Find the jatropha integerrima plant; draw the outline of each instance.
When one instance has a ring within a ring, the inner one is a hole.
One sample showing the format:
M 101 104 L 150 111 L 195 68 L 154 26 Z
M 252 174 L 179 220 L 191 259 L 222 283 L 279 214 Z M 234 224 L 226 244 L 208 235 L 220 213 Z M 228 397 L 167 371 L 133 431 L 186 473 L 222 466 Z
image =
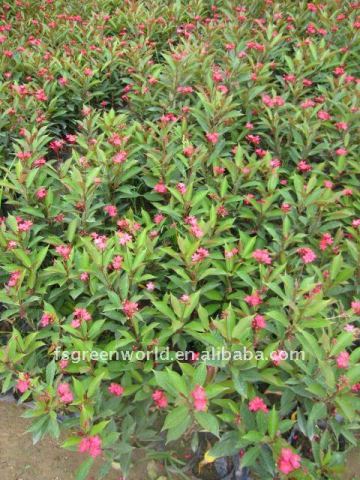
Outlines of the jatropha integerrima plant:
M 68 438 L 63 446 L 77 451 L 85 460 L 76 477 L 84 480 L 97 456 L 104 461 L 103 476 L 115 464 L 127 479 L 134 449 L 142 448 L 162 461 L 172 479 L 178 474 L 206 478 L 217 458 L 228 457 L 250 471 L 251 479 L 336 479 L 341 474 L 348 448 L 357 444 L 360 404 L 360 219 L 358 143 L 359 5 L 353 2 L 232 1 L 99 0 L 87 1 L 20 0 L 0 6 L 1 109 L 0 116 L 0 216 L 1 314 L 0 380 L 3 392 L 12 391 L 20 401 L 34 400 L 26 415 L 34 420 L 32 430 L 35 441 L 48 434 L 58 437 L 63 426 Z

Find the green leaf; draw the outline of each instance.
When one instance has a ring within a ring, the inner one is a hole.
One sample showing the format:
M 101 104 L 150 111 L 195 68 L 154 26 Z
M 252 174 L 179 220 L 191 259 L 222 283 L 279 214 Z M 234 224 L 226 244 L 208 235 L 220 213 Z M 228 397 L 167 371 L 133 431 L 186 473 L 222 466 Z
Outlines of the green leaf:
M 167 430 L 175 427 L 182 423 L 183 419 L 188 413 L 188 408 L 185 406 L 180 406 L 175 408 L 166 416 L 164 424 L 162 430 Z
M 213 415 L 207 412 L 201 412 L 195 411 L 194 416 L 197 421 L 204 430 L 211 433 L 216 436 L 219 436 L 219 423 L 215 415 Z
M 32 264 L 32 262 L 28 255 L 25 254 L 22 250 L 18 249 L 14 249 L 13 252 L 14 255 L 22 262 L 25 267 L 30 268 L 31 268 Z
M 274 439 L 276 436 L 279 426 L 279 416 L 277 411 L 276 410 L 275 405 L 268 416 L 268 430 L 270 437 Z
M 76 480 L 86 480 L 94 463 L 94 459 L 93 457 L 89 457 L 82 463 L 78 469 L 75 474 L 76 476 Z
M 181 423 L 180 423 L 175 427 L 169 429 L 167 433 L 167 441 L 166 443 L 176 440 L 182 436 L 186 431 L 190 425 L 191 423 L 191 416 L 187 413 L 182 419 Z
M 173 320 L 176 320 L 176 318 L 173 311 L 165 302 L 154 301 L 152 302 L 156 309 L 164 315 L 164 316 Z
M 244 467 L 255 465 L 254 464 L 256 460 L 260 454 L 261 450 L 261 446 L 256 446 L 247 450 L 246 452 L 241 459 L 241 465 L 244 469 Z
M 101 374 L 92 379 L 89 385 L 87 392 L 87 396 L 91 398 L 91 397 L 95 395 L 95 394 L 98 390 L 105 374 L 105 372 L 102 372 Z
M 70 243 L 73 241 L 77 227 L 78 223 L 78 219 L 76 218 L 70 222 L 67 230 L 66 237 L 67 241 Z
M 353 343 L 354 339 L 353 333 L 349 332 L 342 332 L 338 338 L 337 337 L 336 342 L 332 349 L 331 348 L 330 355 L 334 356 L 338 354 L 344 350 L 345 348 L 349 346 Z
M 46 370 L 46 382 L 48 385 L 52 385 L 54 378 L 56 370 L 56 365 L 55 360 L 53 360 L 47 365 Z
M 331 264 L 330 271 L 330 276 L 331 280 L 335 280 L 337 276 L 340 271 L 343 264 L 343 260 L 341 255 L 339 254 L 340 255 L 335 255 Z

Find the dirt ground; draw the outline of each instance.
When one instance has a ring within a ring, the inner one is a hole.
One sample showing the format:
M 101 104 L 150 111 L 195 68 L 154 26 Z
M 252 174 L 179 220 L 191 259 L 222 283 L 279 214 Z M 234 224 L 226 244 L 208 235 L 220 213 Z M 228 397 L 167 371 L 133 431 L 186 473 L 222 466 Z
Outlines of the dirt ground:
M 54 440 L 47 438 L 34 446 L 30 434 L 24 433 L 29 426 L 29 421 L 20 417 L 23 411 L 22 407 L 6 402 L 0 402 L 0 480 L 74 480 L 76 470 L 84 459 L 84 457 L 75 452 L 70 452 L 61 448 Z M 360 480 L 360 449 L 354 451 L 348 456 L 347 471 L 341 480 Z M 140 462 L 134 466 L 134 470 L 130 480 L 147 480 L 146 465 Z M 120 480 L 121 477 L 118 472 L 113 471 L 105 480 Z M 96 472 L 97 464 L 92 474 L 92 480 L 97 480 Z

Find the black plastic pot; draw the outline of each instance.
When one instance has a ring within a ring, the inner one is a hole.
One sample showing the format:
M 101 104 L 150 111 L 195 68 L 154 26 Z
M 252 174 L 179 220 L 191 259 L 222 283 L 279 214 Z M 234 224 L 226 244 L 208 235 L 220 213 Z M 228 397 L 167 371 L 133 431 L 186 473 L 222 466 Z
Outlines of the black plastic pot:
M 225 457 L 217 459 L 214 464 L 216 471 L 219 475 L 219 480 L 252 480 L 249 476 L 249 471 L 247 467 L 241 468 L 240 455 L 235 455 L 231 457 Z

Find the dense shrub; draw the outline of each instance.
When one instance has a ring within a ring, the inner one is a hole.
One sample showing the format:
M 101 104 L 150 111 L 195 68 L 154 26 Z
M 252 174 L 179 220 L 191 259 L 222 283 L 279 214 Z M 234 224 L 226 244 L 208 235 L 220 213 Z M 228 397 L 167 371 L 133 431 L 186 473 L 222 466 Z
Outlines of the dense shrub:
M 59 435 L 61 424 L 71 429 L 65 446 L 81 451 L 85 460 L 77 478 L 85 478 L 94 458 L 102 454 L 107 459 L 103 475 L 115 460 L 126 476 L 131 468 L 131 451 L 143 446 L 174 473 L 187 462 L 178 455 L 180 437 L 201 455 L 194 472 L 204 479 L 206 467 L 220 457 L 238 455 L 254 478 L 335 479 L 341 471 L 347 448 L 356 443 L 360 406 L 359 322 L 360 312 L 360 168 L 358 158 L 358 127 L 359 4 L 345 1 L 307 3 L 303 1 L 108 0 L 15 0 L 1 5 L 0 43 L 1 75 L 0 103 L 1 205 L 0 256 L 2 289 L 0 371 L 3 392 L 13 390 L 22 402 L 33 398 L 34 407 L 28 411 L 35 441 L 47 434 Z M 205 358 L 204 351 L 234 352 L 231 358 Z M 129 360 L 104 355 L 113 351 L 133 353 Z M 176 352 L 194 352 L 187 358 L 175 358 Z M 66 357 L 66 353 L 81 352 L 81 359 Z M 238 351 L 257 355 L 239 359 Z M 156 355 L 168 348 L 167 358 Z

